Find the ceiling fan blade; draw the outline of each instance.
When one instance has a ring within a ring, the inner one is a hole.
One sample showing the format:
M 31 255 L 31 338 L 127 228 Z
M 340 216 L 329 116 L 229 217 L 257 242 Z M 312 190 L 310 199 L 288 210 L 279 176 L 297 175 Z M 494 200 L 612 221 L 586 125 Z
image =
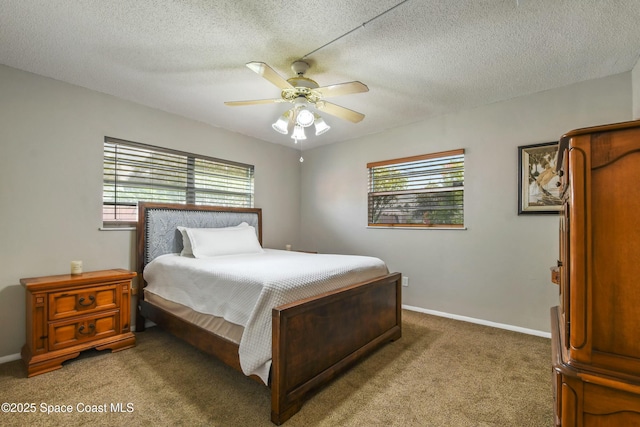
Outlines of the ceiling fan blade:
M 323 98 L 325 98 L 344 95 L 356 93 L 368 92 L 368 87 L 364 84 L 358 81 L 344 83 L 326 86 L 315 89 L 315 91 L 320 92 Z
M 252 105 L 265 104 L 285 102 L 282 98 L 278 98 L 280 99 L 268 99 L 258 100 L 236 101 L 228 101 L 224 103 L 225 105 L 230 106 L 239 106 Z
M 352 122 L 357 123 L 364 119 L 365 115 L 360 113 L 338 105 L 329 102 L 323 101 L 318 101 L 315 106 L 320 110 L 327 113 L 332 115 Z
M 291 84 L 265 63 L 261 62 L 250 62 L 245 65 L 251 70 L 260 75 L 282 90 L 285 89 L 290 89 L 294 87 Z

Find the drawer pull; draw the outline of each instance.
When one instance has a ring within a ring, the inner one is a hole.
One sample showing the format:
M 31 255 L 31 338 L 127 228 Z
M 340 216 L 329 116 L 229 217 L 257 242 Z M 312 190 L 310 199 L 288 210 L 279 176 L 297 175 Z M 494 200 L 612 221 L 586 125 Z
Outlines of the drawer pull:
M 83 297 L 80 298 L 78 302 L 79 305 L 85 307 L 91 306 L 95 301 L 95 297 L 92 295 L 90 295 L 89 298 L 89 303 L 85 304 L 84 305 L 85 298 Z
M 89 330 L 88 332 L 84 332 L 85 327 L 83 326 L 85 325 L 81 325 L 78 330 L 78 333 L 84 335 L 89 335 L 93 333 L 95 329 L 95 325 L 90 323 L 88 328 Z

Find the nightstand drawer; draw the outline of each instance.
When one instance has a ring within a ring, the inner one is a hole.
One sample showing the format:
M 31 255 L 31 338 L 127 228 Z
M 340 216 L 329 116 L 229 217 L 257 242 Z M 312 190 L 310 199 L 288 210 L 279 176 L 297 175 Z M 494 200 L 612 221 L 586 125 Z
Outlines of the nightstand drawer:
M 49 332 L 48 336 L 49 344 L 49 351 L 57 350 L 85 342 L 113 336 L 119 333 L 119 317 L 120 313 L 116 310 L 91 316 L 71 319 L 66 321 L 52 322 L 49 325 Z
M 54 293 L 49 293 L 49 313 L 48 317 L 51 321 L 94 312 L 116 309 L 119 305 L 117 287 L 123 285 L 120 283 L 115 284 Z

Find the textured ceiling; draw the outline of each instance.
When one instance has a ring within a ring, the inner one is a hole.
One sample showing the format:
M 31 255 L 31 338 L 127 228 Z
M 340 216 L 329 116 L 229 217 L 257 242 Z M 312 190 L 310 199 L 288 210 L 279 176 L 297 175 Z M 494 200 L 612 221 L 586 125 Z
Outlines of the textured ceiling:
M 291 105 L 277 104 L 236 107 L 225 106 L 223 101 L 278 98 L 280 90 L 243 65 L 250 61 L 266 62 L 285 78 L 293 76 L 289 64 L 305 55 L 312 68 L 306 74 L 322 86 L 357 80 L 368 85 L 370 92 L 331 98 L 334 103 L 365 114 L 365 120 L 356 124 L 322 114 L 333 129 L 321 136 L 310 135 L 301 148 L 347 140 L 451 112 L 631 70 L 636 63 L 640 52 L 640 0 L 349 0 L 300 1 L 264 0 L 108 0 L 1 0 L 0 5 L 0 63 L 123 98 L 274 143 L 293 146 L 293 140 L 272 130 L 271 123 Z

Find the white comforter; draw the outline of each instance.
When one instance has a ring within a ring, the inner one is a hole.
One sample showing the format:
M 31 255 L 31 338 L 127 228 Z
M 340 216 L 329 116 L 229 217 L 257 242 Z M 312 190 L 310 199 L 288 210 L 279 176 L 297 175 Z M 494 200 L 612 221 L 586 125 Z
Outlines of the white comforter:
M 160 256 L 148 264 L 144 271 L 144 277 L 148 285 L 146 289 L 166 299 L 185 305 L 198 312 L 221 317 L 245 328 L 239 346 L 239 357 L 242 370 L 247 375 L 258 375 L 267 385 L 271 361 L 271 311 L 275 307 L 386 274 L 388 270 L 384 262 L 377 258 L 360 256 L 314 254 L 268 249 L 264 253 L 256 254 L 223 256 L 204 259 L 198 259 L 172 254 Z

